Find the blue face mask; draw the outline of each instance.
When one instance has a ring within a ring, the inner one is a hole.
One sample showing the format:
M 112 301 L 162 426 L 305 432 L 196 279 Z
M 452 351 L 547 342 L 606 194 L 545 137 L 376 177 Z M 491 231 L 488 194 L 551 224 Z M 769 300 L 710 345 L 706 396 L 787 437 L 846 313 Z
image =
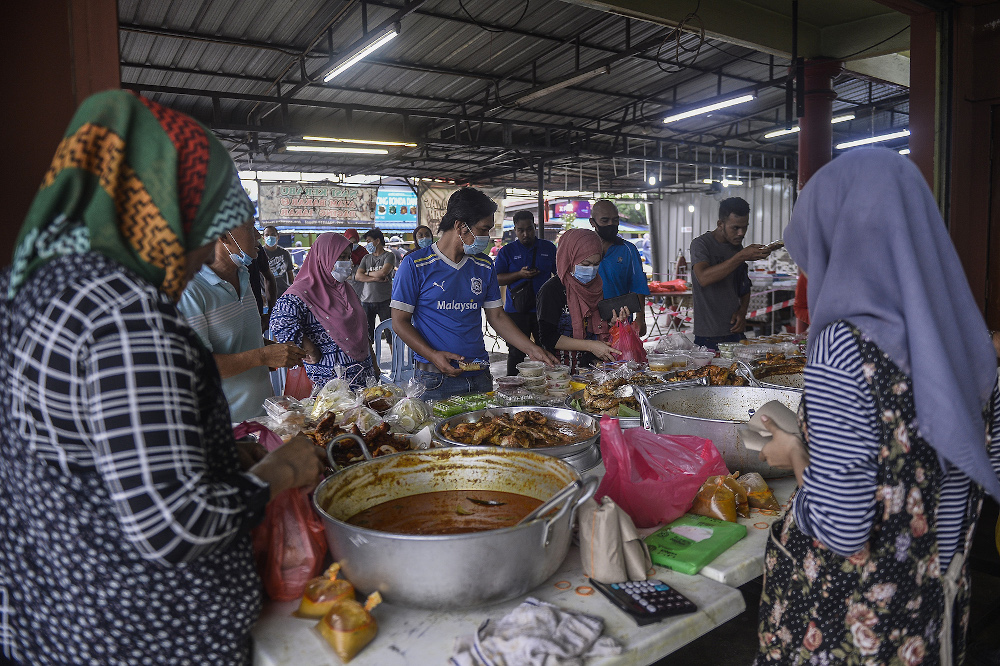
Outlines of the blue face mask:
M 490 236 L 480 236 L 476 235 L 473 244 L 465 244 L 463 240 L 464 251 L 466 255 L 475 255 L 484 252 L 489 245 L 491 240 Z M 466 224 L 469 233 L 472 233 L 471 228 Z
M 255 259 L 242 250 L 238 243 L 230 232 L 230 236 L 234 243 L 236 243 L 237 247 L 240 251 L 240 254 L 230 253 L 230 256 L 233 262 L 238 266 L 249 267 Z
M 417 240 L 418 246 L 422 249 L 428 247 L 433 243 L 433 237 L 423 237 Z
M 265 236 L 264 238 L 265 244 L 269 247 L 273 247 L 277 245 L 278 241 L 277 236 Z
M 593 280 L 598 274 L 599 267 L 597 266 L 575 265 L 573 275 L 581 284 L 586 284 Z

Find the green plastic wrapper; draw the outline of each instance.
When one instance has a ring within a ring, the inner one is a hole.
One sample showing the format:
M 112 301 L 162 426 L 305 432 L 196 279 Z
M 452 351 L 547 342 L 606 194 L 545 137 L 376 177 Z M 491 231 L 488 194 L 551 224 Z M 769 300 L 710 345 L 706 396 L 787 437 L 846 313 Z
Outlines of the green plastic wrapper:
M 702 568 L 746 535 L 746 526 L 709 517 L 691 514 L 686 515 L 667 525 L 645 539 L 648 546 L 653 563 L 683 573 L 691 575 L 697 574 Z

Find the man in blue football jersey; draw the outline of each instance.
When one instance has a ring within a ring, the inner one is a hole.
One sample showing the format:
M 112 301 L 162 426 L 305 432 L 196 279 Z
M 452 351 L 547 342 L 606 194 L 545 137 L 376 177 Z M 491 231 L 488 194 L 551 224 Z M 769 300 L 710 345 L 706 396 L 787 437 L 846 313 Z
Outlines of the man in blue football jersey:
M 415 378 L 427 386 L 426 399 L 439 399 L 456 394 L 492 391 L 492 378 L 482 328 L 481 310 L 485 310 L 487 320 L 498 335 L 533 359 L 552 365 L 557 361 L 552 355 L 530 340 L 503 311 L 496 271 L 493 263 L 484 252 L 490 243 L 489 232 L 494 225 L 495 203 L 480 191 L 467 187 L 456 191 L 449 200 L 448 208 L 439 225 L 440 238 L 437 243 L 409 254 L 399 266 L 393 286 L 391 306 L 394 330 L 415 353 Z

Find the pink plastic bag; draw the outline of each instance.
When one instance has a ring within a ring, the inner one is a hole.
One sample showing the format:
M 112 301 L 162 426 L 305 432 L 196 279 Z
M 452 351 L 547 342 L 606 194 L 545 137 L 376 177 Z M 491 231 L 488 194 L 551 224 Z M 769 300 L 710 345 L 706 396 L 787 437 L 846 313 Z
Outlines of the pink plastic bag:
M 300 400 L 310 397 L 313 389 L 313 385 L 306 372 L 304 366 L 299 365 L 288 370 L 285 383 L 284 395 Z
M 729 474 L 721 455 L 711 440 L 695 436 L 679 435 L 656 435 L 642 428 L 632 428 L 622 431 L 615 419 L 605 416 L 601 420 L 601 454 L 607 471 L 593 497 L 597 500 L 607 495 L 630 516 L 637 527 L 646 528 L 672 522 L 689 510 L 699 489 L 709 476 Z
M 611 328 L 608 345 L 624 353 L 618 360 L 632 360 L 638 363 L 647 363 L 647 358 L 646 353 L 641 341 L 632 325 L 624 322 L 618 322 Z M 639 316 L 644 315 L 640 311 Z
M 266 592 L 271 599 L 277 601 L 290 601 L 301 597 L 304 593 L 307 582 L 322 571 L 328 548 L 323 523 L 311 506 L 308 493 L 303 488 L 291 488 L 278 495 L 267 505 L 265 520 L 251 532 L 255 561 Z
M 248 436 L 253 433 L 257 433 L 260 444 L 269 452 L 273 451 L 283 444 L 283 440 L 275 433 L 262 424 L 254 421 L 245 421 L 234 427 L 233 432 L 234 438 L 238 440 Z

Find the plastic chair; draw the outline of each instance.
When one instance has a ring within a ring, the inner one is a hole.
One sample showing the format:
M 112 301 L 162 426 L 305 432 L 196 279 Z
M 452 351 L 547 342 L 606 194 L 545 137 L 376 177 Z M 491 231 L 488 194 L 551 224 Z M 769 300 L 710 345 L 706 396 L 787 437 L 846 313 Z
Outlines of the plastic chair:
M 398 384 L 407 382 L 414 375 L 414 359 L 413 352 L 393 330 L 391 319 L 379 323 L 374 332 L 374 350 L 376 359 L 381 359 L 382 336 L 383 332 L 388 331 L 392 342 L 391 347 L 391 361 L 387 376 L 390 382 Z M 378 366 L 381 375 L 386 369 L 379 361 Z

